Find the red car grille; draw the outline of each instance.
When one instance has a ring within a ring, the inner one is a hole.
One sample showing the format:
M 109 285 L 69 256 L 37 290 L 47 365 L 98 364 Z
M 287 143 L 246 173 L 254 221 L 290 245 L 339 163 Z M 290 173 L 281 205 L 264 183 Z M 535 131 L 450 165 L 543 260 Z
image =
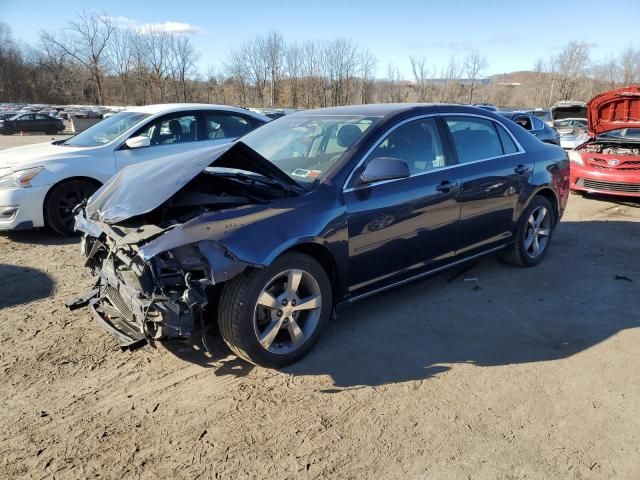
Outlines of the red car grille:
M 577 185 L 589 189 L 614 192 L 633 193 L 640 193 L 640 184 L 613 182 L 604 181 L 589 179 L 579 179 Z
M 601 170 L 628 171 L 640 171 L 640 160 L 607 159 L 596 157 L 592 157 L 588 159 L 589 166 Z M 615 160 L 619 162 L 617 165 L 612 165 L 608 162 Z

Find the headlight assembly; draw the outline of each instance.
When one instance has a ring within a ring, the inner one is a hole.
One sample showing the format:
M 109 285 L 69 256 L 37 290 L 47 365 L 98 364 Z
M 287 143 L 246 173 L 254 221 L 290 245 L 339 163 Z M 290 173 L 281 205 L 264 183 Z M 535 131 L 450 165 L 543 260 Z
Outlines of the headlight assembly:
M 583 162 L 582 156 L 578 151 L 574 150 L 569 150 L 568 155 L 570 161 L 580 165 L 584 165 L 584 160 Z
M 35 167 L 28 169 L 20 170 L 0 177 L 0 189 L 6 189 L 20 187 L 24 188 L 32 186 L 30 182 L 43 170 L 43 167 Z

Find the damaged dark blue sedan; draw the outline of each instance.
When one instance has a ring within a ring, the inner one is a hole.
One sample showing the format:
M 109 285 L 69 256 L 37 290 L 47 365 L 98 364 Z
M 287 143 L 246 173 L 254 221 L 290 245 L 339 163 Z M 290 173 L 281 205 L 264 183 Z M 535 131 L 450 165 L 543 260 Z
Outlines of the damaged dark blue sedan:
M 514 123 L 492 112 L 466 106 L 390 104 L 333 108 L 296 113 L 267 124 L 229 145 L 167 157 L 128 167 L 105 184 L 78 213 L 75 228 L 83 233 L 82 247 L 88 266 L 98 278 L 94 289 L 69 305 L 72 309 L 88 305 L 98 321 L 126 347 L 160 339 L 189 337 L 200 322 L 218 321 L 224 342 L 239 356 L 258 365 L 278 368 L 300 359 L 314 345 L 335 310 L 363 298 L 487 254 L 500 253 L 509 263 L 528 268 L 543 260 L 567 202 L 569 166 L 565 151 L 541 142 Z

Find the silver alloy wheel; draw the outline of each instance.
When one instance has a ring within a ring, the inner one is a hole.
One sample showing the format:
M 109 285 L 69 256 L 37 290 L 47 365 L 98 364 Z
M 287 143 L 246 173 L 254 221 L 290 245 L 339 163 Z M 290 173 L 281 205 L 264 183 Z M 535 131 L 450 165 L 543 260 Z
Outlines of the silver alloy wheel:
M 546 207 L 540 206 L 533 210 L 527 222 L 524 243 L 526 253 L 530 258 L 534 259 L 540 256 L 546 249 L 551 231 L 551 217 Z
M 259 342 L 265 350 L 275 354 L 283 354 L 290 353 L 300 348 L 312 335 L 317 327 L 321 315 L 322 299 L 320 288 L 318 283 L 313 276 L 304 270 L 296 269 L 290 269 L 282 272 L 271 279 L 263 289 L 258 297 L 254 312 L 253 324 L 255 333 Z

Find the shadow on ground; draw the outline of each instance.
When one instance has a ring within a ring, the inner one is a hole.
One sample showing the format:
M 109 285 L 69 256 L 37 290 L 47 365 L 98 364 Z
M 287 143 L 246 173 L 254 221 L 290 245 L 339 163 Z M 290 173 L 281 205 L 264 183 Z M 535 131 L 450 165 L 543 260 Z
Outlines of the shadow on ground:
M 639 260 L 640 222 L 609 221 L 605 222 L 564 222 L 558 229 L 547 258 L 535 268 L 519 269 L 489 257 L 457 277 L 455 270 L 387 292 L 363 301 L 342 312 L 339 318 L 330 324 L 319 343 L 306 358 L 284 370 L 292 375 L 325 375 L 331 377 L 335 388 L 324 390 L 328 392 L 365 385 L 372 386 L 426 379 L 464 362 L 487 367 L 565 359 L 589 348 L 626 329 L 640 326 L 640 264 Z M 246 375 L 251 366 L 244 368 L 234 356 L 233 368 L 217 368 L 217 374 Z M 183 359 L 201 363 L 197 357 Z M 228 356 L 226 347 L 221 355 Z
M 80 242 L 80 237 L 78 236 L 64 237 L 47 228 L 39 228 L 41 229 L 27 230 L 11 231 L 3 234 L 11 241 L 23 244 L 44 245 L 66 245 Z
M 53 291 L 55 283 L 53 279 L 45 272 L 32 268 L 13 265 L 0 264 L 0 309 L 19 305 L 27 303 L 50 296 Z

